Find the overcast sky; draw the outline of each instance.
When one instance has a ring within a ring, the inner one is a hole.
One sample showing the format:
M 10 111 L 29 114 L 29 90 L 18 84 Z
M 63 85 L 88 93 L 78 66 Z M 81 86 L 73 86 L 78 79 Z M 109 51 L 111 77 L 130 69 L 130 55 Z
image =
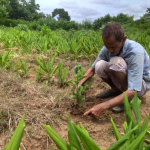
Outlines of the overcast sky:
M 128 14 L 130 16 L 134 16 L 134 19 L 138 19 L 141 16 L 146 12 L 147 8 L 150 8 L 150 0 L 75 0 L 77 1 L 71 0 L 36 0 L 36 4 L 39 4 L 41 12 L 46 13 L 44 14 L 49 14 L 51 15 L 53 10 L 56 8 L 61 8 L 65 9 L 66 12 L 67 10 L 71 18 L 71 20 L 75 20 L 77 22 L 81 22 L 86 19 L 93 21 L 98 18 L 102 17 L 109 13 L 111 16 L 115 16 L 120 13 Z

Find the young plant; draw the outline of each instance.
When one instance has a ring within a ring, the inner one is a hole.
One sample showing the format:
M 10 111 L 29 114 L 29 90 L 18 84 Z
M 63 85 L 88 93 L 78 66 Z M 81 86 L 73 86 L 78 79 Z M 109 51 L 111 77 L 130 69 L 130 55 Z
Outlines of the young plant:
M 4 51 L 3 55 L 0 54 L 0 67 L 4 67 L 9 68 L 12 66 L 12 61 L 10 57 L 11 51 L 9 50 L 8 52 Z
M 23 77 L 27 78 L 25 77 L 27 77 L 27 73 L 31 71 L 31 68 L 29 71 L 28 69 L 30 66 L 31 65 L 27 66 L 26 62 L 27 64 L 27 60 L 28 56 L 26 56 L 24 63 L 20 58 L 20 65 L 18 71 L 18 72 L 23 75 Z
M 39 65 L 39 69 L 38 69 L 35 67 L 34 67 L 36 71 L 35 76 L 36 76 L 37 82 L 42 82 L 44 75 L 43 70 Z
M 150 145 L 145 145 L 144 140 L 145 140 L 145 136 L 150 126 L 148 126 L 149 119 L 149 115 L 145 118 L 142 125 L 141 126 L 140 113 L 140 107 L 141 101 L 138 99 L 137 92 L 136 92 L 134 97 L 130 104 L 124 92 L 124 102 L 126 118 L 127 118 L 127 122 L 124 122 L 123 126 L 124 130 L 124 136 L 121 136 L 112 118 L 111 121 L 113 128 L 117 141 L 106 150 L 148 150 L 150 149 Z M 80 150 L 86 149 L 87 150 L 100 150 L 99 146 L 91 139 L 86 129 L 81 125 L 81 129 L 80 127 L 76 125 L 71 123 L 69 119 L 68 120 L 68 136 L 69 144 L 60 137 L 50 126 L 44 125 L 43 125 L 48 134 L 53 140 L 58 148 L 58 149 L 65 150 L 71 150 L 75 149 Z M 134 118 L 131 112 L 130 105 L 132 107 L 134 114 Z M 85 148 L 83 148 L 80 142 L 81 140 L 82 143 L 84 147 Z M 80 141 L 79 142 L 79 137 L 80 139 Z M 133 119 L 136 118 L 135 120 Z
M 71 99 L 75 100 L 77 100 L 72 102 L 76 104 L 80 107 L 83 106 L 82 103 L 85 99 L 85 96 L 84 95 L 86 87 L 85 86 L 81 86 L 77 89 L 76 94 L 74 91 L 72 94 Z
M 47 133 L 52 139 L 55 143 L 58 149 L 63 150 L 73 150 L 75 149 L 80 150 L 84 150 L 84 148 L 85 148 L 87 150 L 100 150 L 100 148 L 99 147 L 89 135 L 87 131 L 83 126 L 81 123 L 81 129 L 80 127 L 76 125 L 71 123 L 69 119 L 68 120 L 68 136 L 69 144 L 59 136 L 51 126 L 47 125 L 43 125 Z M 83 149 L 83 146 L 82 148 L 81 141 L 84 147 Z
M 40 66 L 43 71 L 45 71 L 46 75 L 46 79 L 47 79 L 49 83 L 51 79 L 53 74 L 55 73 L 58 67 L 59 66 L 55 66 L 54 69 L 52 69 L 54 65 L 54 63 L 56 55 L 52 60 L 51 62 L 49 58 L 48 61 L 47 65 L 46 63 L 43 57 L 42 56 L 41 62 L 37 57 L 36 60 L 37 62 Z
M 65 79 L 67 76 L 69 68 L 69 66 L 67 66 L 64 70 L 63 72 L 63 66 L 64 62 L 60 63 L 59 61 L 58 65 L 57 76 L 58 80 L 58 84 L 61 88 L 62 87 L 69 84 L 72 80 L 71 79 L 66 81 L 65 80 Z
M 147 149 L 144 144 L 145 136 L 147 132 L 148 129 L 150 129 L 150 126 L 148 126 L 149 119 L 149 115 L 145 118 L 143 124 L 141 125 L 140 111 L 141 99 L 140 101 L 137 95 L 137 90 L 133 99 L 129 104 L 128 98 L 124 92 L 124 103 L 126 118 L 127 122 L 124 122 L 123 126 L 124 130 L 124 135 L 122 138 L 113 120 L 112 118 L 111 120 L 113 128 L 117 141 L 111 146 L 106 150 L 118 149 L 119 147 L 119 150 L 131 150 L 129 149 L 136 150 L 142 150 Z M 130 106 L 132 107 L 134 114 L 135 117 L 133 117 L 130 107 Z M 150 146 L 149 147 L 150 149 Z
M 83 67 L 80 66 L 82 65 L 77 64 L 77 65 L 74 70 L 73 75 L 74 76 L 73 89 L 76 88 L 80 80 L 84 78 L 84 75 L 86 71 Z

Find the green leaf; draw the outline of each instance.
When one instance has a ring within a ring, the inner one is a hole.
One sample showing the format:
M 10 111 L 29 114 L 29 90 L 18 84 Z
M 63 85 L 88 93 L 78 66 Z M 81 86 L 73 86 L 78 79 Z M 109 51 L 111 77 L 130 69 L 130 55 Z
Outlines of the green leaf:
M 70 145 L 66 144 L 68 143 L 60 137 L 51 126 L 47 125 L 43 125 L 43 126 L 45 129 L 47 133 L 52 139 L 55 143 L 58 149 L 63 150 L 70 150 Z
M 125 112 L 128 126 L 132 120 L 134 127 L 136 123 L 135 122 L 132 115 L 129 102 L 127 97 L 125 93 L 124 91 L 124 104 Z
M 143 143 L 144 139 L 147 129 L 146 127 L 145 129 L 132 143 L 124 150 L 132 150 L 130 149 L 135 150 L 137 150 L 138 149 L 140 144 L 141 144 L 141 141 Z M 141 150 L 141 149 L 143 146 L 139 149 L 140 150 Z M 144 144 L 142 144 L 142 145 L 143 145 Z
M 86 130 L 82 124 L 80 124 L 82 130 L 89 136 L 89 134 L 87 130 Z
M 144 147 L 146 150 L 150 150 L 150 145 L 144 145 Z
M 75 147 L 77 150 L 83 150 L 83 149 L 80 144 L 77 134 L 74 128 L 69 119 L 70 118 L 67 119 L 68 123 L 68 138 L 71 146 Z
M 80 127 L 74 124 L 73 125 L 78 135 L 86 150 L 100 150 L 100 147 L 95 143 L 93 139 L 88 136 Z
M 69 66 L 67 66 L 64 71 L 62 76 L 63 80 L 67 77 L 68 72 L 69 68 Z
M 23 134 L 23 132 L 25 127 L 24 116 L 25 116 L 24 114 L 16 129 L 8 144 L 7 145 L 4 150 L 19 150 L 20 144 Z
M 117 140 L 118 140 L 122 137 L 121 136 L 112 118 L 111 117 L 111 121 L 113 128 L 113 130 L 115 134 Z
M 141 101 L 138 97 L 137 95 L 137 91 L 135 91 L 135 94 L 131 102 L 130 103 L 131 106 L 134 112 L 137 122 L 138 123 L 140 123 L 141 120 L 140 115 L 140 109 Z
M 135 131 L 136 130 L 140 127 L 140 124 L 139 124 L 136 126 L 129 132 L 122 137 L 120 139 L 107 149 L 108 150 L 116 150 L 120 148 L 124 143 L 126 141 L 129 139 L 130 139 L 130 138 Z

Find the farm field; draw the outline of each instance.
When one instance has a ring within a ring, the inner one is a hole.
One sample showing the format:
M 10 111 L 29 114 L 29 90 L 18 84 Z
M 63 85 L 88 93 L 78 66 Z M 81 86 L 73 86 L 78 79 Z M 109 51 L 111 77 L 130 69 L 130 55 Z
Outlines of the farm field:
M 61 137 L 67 141 L 68 137 L 67 124 L 67 117 L 69 117 L 71 121 L 78 125 L 82 123 L 96 143 L 99 145 L 102 150 L 106 149 L 116 141 L 110 120 L 110 115 L 116 124 L 119 131 L 123 132 L 122 126 L 125 119 L 125 114 L 123 113 L 116 114 L 109 110 L 105 111 L 100 117 L 96 119 L 91 116 L 84 117 L 82 116 L 84 112 L 93 106 L 108 99 L 96 99 L 95 95 L 102 91 L 106 90 L 109 86 L 96 77 L 93 82 L 85 91 L 85 101 L 83 102 L 84 106 L 78 107 L 73 106 L 73 100 L 70 98 L 75 87 L 75 69 L 77 65 L 81 65 L 86 70 L 91 66 L 103 45 L 101 35 L 101 31 L 76 31 L 72 30 L 67 32 L 63 30 L 52 31 L 45 26 L 44 26 L 41 32 L 29 31 L 20 31 L 14 28 L 0 28 L 0 52 L 1 56 L 0 73 L 0 97 L 1 101 L 0 106 L 0 149 L 3 149 L 8 142 L 24 113 L 25 113 L 25 123 L 26 125 L 20 147 L 21 150 L 53 150 L 57 149 L 54 143 L 47 134 L 42 124 L 51 125 L 56 130 Z M 138 32 L 134 32 L 129 35 L 129 39 L 134 40 L 142 44 L 150 56 L 150 36 L 146 36 Z M 141 118 L 145 118 L 150 111 L 150 91 L 142 98 L 141 113 Z M 62 79 L 60 74 L 64 72 L 66 67 L 68 70 L 67 75 Z M 60 75 L 58 72 L 59 69 Z

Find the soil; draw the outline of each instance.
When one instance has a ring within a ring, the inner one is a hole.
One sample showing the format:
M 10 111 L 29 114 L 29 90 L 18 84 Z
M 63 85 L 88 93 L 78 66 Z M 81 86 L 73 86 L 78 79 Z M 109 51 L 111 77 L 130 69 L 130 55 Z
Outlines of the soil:
M 23 78 L 17 72 L 8 71 L 4 69 L 0 69 L 0 101 L 1 99 L 0 108 L 0 149 L 3 149 L 8 142 L 21 118 L 25 112 L 25 123 L 26 125 L 20 147 L 20 150 L 55 150 L 57 149 L 54 142 L 50 138 L 47 134 L 43 127 L 43 124 L 51 125 L 56 132 L 65 140 L 68 141 L 67 122 L 67 117 L 69 117 L 72 122 L 78 125 L 82 123 L 96 143 L 99 145 L 102 150 L 105 150 L 116 141 L 110 120 L 110 117 L 112 117 L 117 126 L 118 130 L 123 134 L 123 129 L 122 125 L 126 120 L 124 112 L 120 113 L 113 113 L 111 109 L 104 112 L 97 118 L 92 116 L 88 116 L 84 117 L 83 113 L 95 105 L 112 98 L 106 99 L 96 99 L 95 95 L 109 88 L 109 86 L 100 79 L 96 77 L 91 87 L 87 90 L 85 95 L 86 101 L 84 102 L 85 106 L 81 107 L 76 107 L 72 106 L 72 100 L 70 99 L 71 93 L 71 85 L 63 88 L 58 87 L 56 78 L 52 83 L 48 85 L 46 81 L 38 83 L 34 74 L 34 67 L 36 64 L 35 58 L 39 55 L 37 53 L 33 56 L 29 56 L 28 61 L 29 64 L 32 69 L 28 74 L 27 78 Z M 150 90 L 146 95 L 142 97 L 141 114 L 141 118 L 145 118 L 150 111 Z M 69 65 L 70 69 L 67 79 L 73 79 L 72 73 L 76 65 L 76 61 L 65 60 L 65 66 Z M 89 63 L 85 60 L 79 60 L 78 63 L 82 65 L 85 69 L 88 69 Z M 56 64 L 64 59 L 57 58 L 55 62 Z M 26 59 L 22 55 L 22 60 Z M 14 62 L 17 61 L 15 57 Z

